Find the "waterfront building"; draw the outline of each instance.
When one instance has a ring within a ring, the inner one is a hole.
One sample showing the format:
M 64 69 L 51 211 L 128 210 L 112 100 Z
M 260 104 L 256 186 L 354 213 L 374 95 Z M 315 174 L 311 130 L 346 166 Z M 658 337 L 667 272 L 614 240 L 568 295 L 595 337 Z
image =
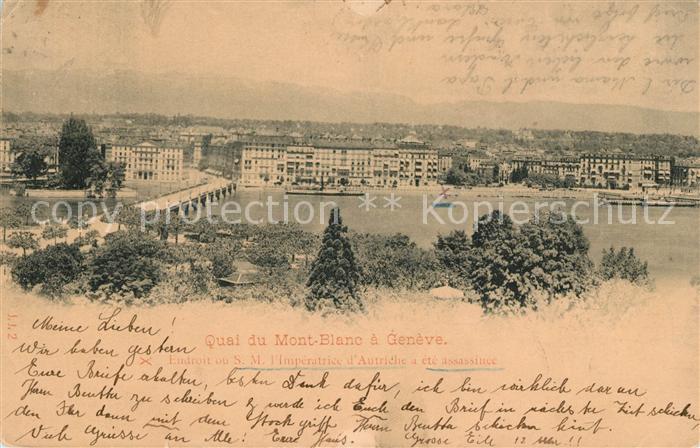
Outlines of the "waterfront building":
M 700 158 L 695 159 L 679 160 L 672 167 L 672 184 L 681 188 L 700 189 Z
M 642 189 L 671 184 L 671 171 L 672 161 L 670 157 L 653 155 L 645 156 L 637 156 L 617 154 L 587 154 L 580 157 L 579 172 L 579 185 L 602 188 L 609 188 Z
M 437 150 L 431 148 L 423 142 L 418 140 L 412 135 L 398 142 L 397 146 L 399 151 L 399 178 L 398 185 L 403 186 L 418 186 L 433 185 L 437 184 L 439 174 Z
M 579 173 L 580 160 L 576 158 L 562 158 L 564 159 L 549 160 L 545 160 L 541 166 L 542 172 L 544 174 L 549 174 L 555 176 L 561 180 L 567 181 L 572 185 L 576 184 Z
M 448 154 L 438 154 L 438 171 L 440 175 L 447 172 L 452 168 L 453 164 L 453 160 L 452 155 Z
M 241 169 L 241 180 L 243 184 L 252 185 L 282 185 L 286 180 L 286 168 L 285 170 L 287 146 L 293 143 L 291 139 L 270 136 L 266 138 L 255 138 L 247 139 L 242 141 L 243 145 L 242 155 L 243 165 Z
M 512 167 L 511 162 L 505 160 L 501 160 L 498 164 L 498 179 L 496 179 L 499 183 L 506 184 L 510 183 L 510 178 L 512 171 Z
M 120 164 L 124 168 L 126 181 L 139 181 L 143 180 L 150 181 L 178 181 L 184 179 L 184 147 L 157 141 L 146 141 L 138 144 L 126 143 L 117 143 L 110 145 L 106 148 L 106 159 Z
M 0 138 L 0 175 L 9 175 L 12 170 L 12 165 L 22 153 L 28 149 L 40 148 L 44 148 L 46 151 L 45 161 L 48 168 L 48 173 L 53 173 L 57 171 L 58 163 L 58 147 L 55 139 L 43 136 L 39 136 L 32 138 L 23 137 L 13 138 Z
M 249 185 L 336 186 L 419 186 L 436 184 L 439 173 L 437 151 L 412 137 L 394 143 L 369 141 L 356 139 L 334 140 L 325 139 L 303 141 L 299 138 L 270 136 L 262 138 L 248 139 L 242 143 L 242 155 L 241 182 Z
M 233 141 L 220 145 L 210 145 L 206 148 L 206 152 L 200 155 L 206 163 L 207 170 L 210 170 L 229 179 L 239 179 L 241 176 L 241 164 L 243 143 L 239 141 Z M 196 161 L 197 155 L 197 146 L 195 146 L 194 158 Z M 195 166 L 200 166 L 198 161 Z
M 468 171 L 476 172 L 480 172 L 483 166 L 486 168 L 492 168 L 495 162 L 493 158 L 488 153 L 482 152 L 476 151 L 478 152 L 468 152 L 466 160 L 468 167 Z
M 511 160 L 511 171 L 526 170 L 528 174 L 539 174 L 552 176 L 558 179 L 571 182 L 571 184 L 575 184 L 578 178 L 580 162 L 579 159 L 573 158 L 557 159 L 520 158 Z
M 306 146 L 294 146 L 289 148 L 287 165 L 289 180 L 292 184 L 320 184 L 322 176 L 325 185 L 358 186 L 370 183 L 372 160 L 372 146 L 358 142 L 347 142 L 343 145 L 338 142 L 317 142 L 312 145 Z
M 673 164 L 672 158 L 657 155 L 641 156 L 618 154 L 586 154 L 578 158 L 547 159 L 530 157 L 512 159 L 510 163 L 510 172 L 522 172 L 526 170 L 528 174 L 542 174 L 552 176 L 578 186 L 617 189 L 638 189 L 653 188 L 671 183 L 671 171 Z

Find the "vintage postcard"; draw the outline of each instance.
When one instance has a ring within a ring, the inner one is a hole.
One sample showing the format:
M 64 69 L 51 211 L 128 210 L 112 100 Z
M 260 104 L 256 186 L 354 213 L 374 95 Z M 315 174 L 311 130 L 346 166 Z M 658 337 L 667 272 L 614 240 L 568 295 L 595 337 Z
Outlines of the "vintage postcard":
M 25 447 L 692 447 L 700 445 L 700 184 L 699 5 L 698 1 L 214 0 L 0 0 L 0 226 L 0 321 L 1 327 L 0 446 Z

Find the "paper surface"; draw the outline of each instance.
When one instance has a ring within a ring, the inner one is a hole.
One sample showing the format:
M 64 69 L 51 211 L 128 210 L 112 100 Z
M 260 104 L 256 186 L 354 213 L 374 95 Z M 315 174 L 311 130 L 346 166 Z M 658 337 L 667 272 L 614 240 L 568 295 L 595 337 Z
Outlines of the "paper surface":
M 319 247 L 329 214 L 320 198 L 308 199 L 313 219 L 304 222 L 306 210 L 285 194 L 302 187 L 274 171 L 291 168 L 271 162 L 269 171 L 254 172 L 255 185 L 245 189 L 240 172 L 204 171 L 185 157 L 196 177 L 149 189 L 139 200 L 152 201 L 151 209 L 165 208 L 166 198 L 199 210 L 234 186 L 239 218 L 263 226 L 288 213 L 315 238 L 301 232 L 284 240 L 247 238 L 219 231 L 207 248 L 234 247 L 237 274 L 209 276 L 206 291 L 193 293 L 199 259 L 164 269 L 152 300 L 99 296 L 103 289 L 51 299 L 40 286 L 22 289 L 9 261 L 1 266 L 2 325 L 1 442 L 4 446 L 305 446 L 388 447 L 441 446 L 688 447 L 700 444 L 699 216 L 697 185 L 673 188 L 659 177 L 659 165 L 698 155 L 698 2 L 465 2 L 429 1 L 219 2 L 205 1 L 70 2 L 2 1 L 2 109 L 20 119 L 3 119 L 3 137 L 45 135 L 57 142 L 61 124 L 71 114 L 88 119 L 99 144 L 118 146 L 117 136 L 161 142 L 175 128 L 189 151 L 205 133 L 223 141 L 233 135 L 292 139 L 288 147 L 311 148 L 313 139 L 332 136 L 339 151 L 373 141 L 374 150 L 423 146 L 487 151 L 485 140 L 513 170 L 517 152 L 527 147 L 527 158 L 576 156 L 575 169 L 583 169 L 583 153 L 631 154 L 643 148 L 622 149 L 632 134 L 676 135 L 687 146 L 653 160 L 656 189 L 639 191 L 636 201 L 694 201 L 695 207 L 647 207 L 641 202 L 607 215 L 591 189 L 604 186 L 508 189 L 512 179 L 463 189 L 438 185 L 438 171 L 428 184 L 406 180 L 404 184 L 326 184 L 337 172 L 320 176 L 351 232 L 387 235 L 405 232 L 428 258 L 438 235 L 464 229 L 471 241 L 481 199 L 515 217 L 514 203 L 526 196 L 526 223 L 534 201 L 559 200 L 570 211 L 574 200 L 584 201 L 586 250 L 598 269 L 603 248 L 628 246 L 649 263 L 650 282 L 638 286 L 619 279 L 588 284 L 578 297 L 551 301 L 512 313 L 489 313 L 476 292 L 459 283 L 467 298 L 437 298 L 433 286 L 449 283 L 446 276 L 429 277 L 421 257 L 364 266 L 363 274 L 386 284 L 361 288 L 361 309 L 339 314 L 308 311 L 303 302 L 309 294 L 309 265 L 322 257 Z M 85 246 L 85 264 L 70 284 L 96 284 L 90 244 Z M 284 276 L 264 263 L 297 239 Z M 565 130 L 561 145 L 543 148 L 532 130 Z M 29 254 L 84 235 L 75 227 L 65 235 L 47 236 Z M 91 221 L 88 227 L 98 231 L 97 253 L 117 226 Z M 172 230 L 163 244 L 188 250 L 205 238 L 173 240 Z M 263 285 L 246 283 L 249 265 L 268 276 Z M 360 263 L 372 256 L 372 240 L 355 239 L 371 250 L 353 250 Z M 375 195 L 376 203 L 341 195 L 345 189 Z M 381 277 L 384 268 L 401 271 L 402 283 Z M 151 112 L 172 121 L 141 124 Z M 2 251 L 22 257 L 22 247 L 3 244 Z M 476 128 L 467 140 L 451 127 Z M 245 174 L 244 154 L 230 159 Z M 550 240 L 532 253 L 543 254 L 556 244 Z M 46 122 L 21 113 L 50 114 Z M 500 133 L 519 132 L 516 144 Z M 23 223 L 14 223 L 7 233 L 20 232 Z M 109 275 L 123 272 L 118 259 Z M 209 127 L 193 117 L 212 117 Z M 267 248 L 254 259 L 253 246 Z M 408 123 L 395 129 L 382 123 Z M 435 204 L 454 201 L 442 211 Z
M 158 446 L 165 444 L 260 446 L 291 444 L 295 446 L 466 446 L 540 446 L 690 446 L 697 440 L 697 306 L 690 290 L 674 296 L 674 318 L 659 318 L 667 304 L 657 296 L 632 298 L 639 303 L 628 311 L 614 308 L 619 291 L 610 291 L 608 309 L 587 309 L 563 317 L 484 319 L 468 307 L 452 304 L 397 303 L 377 308 L 368 316 L 344 320 L 312 318 L 293 310 L 256 305 L 234 307 L 208 303 L 143 309 L 51 306 L 22 296 L 3 308 L 14 328 L 4 360 L 3 409 L 7 417 L 5 440 L 21 446 Z M 54 331 L 57 325 L 82 331 Z

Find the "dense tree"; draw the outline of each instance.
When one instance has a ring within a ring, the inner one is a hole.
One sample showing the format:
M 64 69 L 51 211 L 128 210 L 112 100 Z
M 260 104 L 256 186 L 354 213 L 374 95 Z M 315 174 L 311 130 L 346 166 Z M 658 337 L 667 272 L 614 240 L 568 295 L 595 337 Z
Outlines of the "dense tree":
M 510 175 L 510 182 L 515 183 L 517 183 L 521 182 L 527 178 L 529 174 L 528 171 L 527 167 L 524 166 L 513 170 Z
M 600 266 L 598 270 L 599 274 L 603 280 L 608 280 L 617 278 L 629 281 L 636 284 L 646 284 L 649 280 L 648 267 L 647 262 L 639 259 L 634 252 L 633 248 L 622 247 L 617 251 L 612 247 L 608 250 L 604 249 Z
M 472 287 L 481 297 L 483 306 L 487 310 L 492 307 L 524 302 L 527 293 L 514 274 L 520 270 L 516 256 L 520 250 L 518 234 L 509 216 L 496 211 L 489 215 L 484 215 L 479 219 L 477 229 L 472 236 L 472 248 L 469 263 L 471 271 L 469 277 Z
M 463 230 L 455 230 L 446 235 L 438 235 L 437 240 L 434 244 L 434 248 L 437 259 L 445 271 L 448 275 L 448 283 L 452 286 L 461 286 L 468 277 L 470 272 L 469 259 L 471 241 L 468 235 Z
M 232 275 L 235 271 L 234 261 L 236 256 L 240 251 L 240 244 L 234 241 L 221 240 L 219 243 L 206 246 L 204 252 L 205 257 L 211 262 L 211 269 L 212 273 L 215 278 L 224 278 Z
M 218 226 L 207 219 L 198 219 L 195 223 L 186 225 L 186 231 L 199 242 L 208 244 L 216 242 L 218 237 L 217 232 Z
M 380 287 L 399 288 L 413 288 L 424 289 L 434 286 L 440 282 L 440 273 L 438 262 L 433 253 L 418 247 L 407 235 L 401 234 L 388 235 L 370 234 L 353 234 L 350 239 L 356 251 L 356 259 L 362 271 L 361 280 L 363 284 Z
M 107 295 L 118 293 L 132 293 L 137 297 L 143 297 L 156 285 L 161 278 L 161 272 L 163 244 L 151 235 L 132 230 L 116 232 L 107 236 L 103 245 L 96 249 L 90 267 L 89 284 L 93 291 L 101 290 Z
M 179 244 L 179 235 L 181 235 L 186 228 L 186 224 L 178 212 L 170 212 L 170 214 L 164 217 L 164 222 L 168 236 L 174 236 L 175 244 Z
M 45 226 L 42 231 L 42 238 L 48 240 L 54 240 L 54 244 L 57 244 L 59 238 L 66 238 L 68 229 L 66 226 L 52 223 Z
M 21 219 L 25 225 L 30 226 L 30 221 L 33 217 L 32 214 L 32 207 L 29 203 L 23 202 L 14 207 L 14 211 L 15 215 Z
M 2 226 L 3 232 L 3 242 L 6 242 L 6 236 L 7 230 L 19 227 L 22 222 L 20 218 L 12 208 L 3 207 L 0 211 L 0 226 Z
M 59 166 L 62 182 L 66 188 L 82 189 L 87 188 L 94 168 L 102 163 L 102 156 L 96 147 L 95 141 L 92 132 L 85 121 L 71 117 L 63 125 L 59 141 Z
M 496 211 L 489 215 L 485 215 L 480 218 L 477 229 L 472 237 L 472 248 L 470 256 L 470 279 L 473 289 L 480 294 L 484 308 L 489 311 L 503 307 L 535 307 L 533 300 L 539 291 L 550 298 L 558 294 L 572 293 L 577 295 L 585 291 L 592 283 L 592 265 L 587 254 L 589 245 L 580 226 L 570 218 L 554 213 L 534 217 L 519 229 L 514 226 L 511 218 Z
M 448 185 L 459 186 L 465 185 L 467 181 L 467 177 L 465 172 L 454 167 L 452 167 L 445 173 L 441 175 L 441 182 Z
M 97 230 L 92 229 L 87 231 L 83 234 L 75 238 L 74 244 L 80 247 L 87 246 L 97 247 L 98 239 L 100 235 Z
M 304 267 L 308 267 L 308 262 L 318 250 L 320 242 L 319 235 L 314 233 L 303 230 L 299 225 L 293 224 L 284 224 L 287 226 L 288 246 L 291 256 L 292 262 L 295 262 L 298 255 L 303 255 L 304 261 Z
M 205 247 L 200 245 L 176 245 L 167 247 L 163 254 L 163 258 L 167 266 L 165 266 L 168 275 L 164 276 L 163 281 L 179 296 L 187 297 L 189 293 L 206 293 L 214 286 L 216 278 L 214 274 L 214 268 L 213 263 L 204 255 Z
M 260 237 L 256 239 L 246 250 L 246 256 L 249 261 L 257 266 L 270 269 L 281 268 L 285 268 L 289 267 L 289 259 L 286 252 L 271 238 Z
M 340 210 L 336 208 L 332 211 L 328 225 L 324 232 L 319 252 L 311 267 L 311 271 L 307 284 L 309 291 L 305 301 L 308 310 L 318 310 L 329 306 L 338 310 L 351 311 L 363 309 L 363 304 L 358 291 L 358 285 L 360 281 L 360 269 L 356 262 L 352 247 L 346 235 L 347 227 L 343 225 Z
M 89 176 L 86 180 L 87 185 L 95 195 L 100 196 L 106 193 L 110 197 L 115 197 L 118 190 L 121 188 L 125 178 L 125 171 L 121 164 L 114 162 L 108 162 L 101 158 L 96 158 L 90 168 Z
M 24 289 L 30 289 L 39 284 L 43 293 L 52 296 L 58 296 L 62 294 L 65 285 L 75 280 L 82 273 L 84 257 L 77 246 L 62 243 L 49 246 L 45 249 L 37 250 L 30 255 L 19 258 L 12 268 L 12 275 L 16 282 Z
M 46 158 L 50 155 L 49 150 L 42 148 L 37 148 L 35 147 L 26 149 L 18 154 L 11 168 L 14 176 L 23 177 L 30 179 L 35 180 L 39 177 L 46 175 L 49 167 Z
M 319 239 L 316 235 L 304 230 L 297 223 L 280 223 L 272 225 L 267 225 L 257 228 L 253 241 L 258 242 L 263 239 L 267 240 L 271 244 L 277 247 L 280 253 L 290 262 L 295 262 L 297 255 L 303 254 L 305 259 L 310 258 L 312 254 L 318 250 Z
M 232 239 L 243 241 L 248 241 L 253 238 L 256 233 L 257 226 L 250 224 L 246 223 L 230 224 L 224 231 L 229 234 Z
M 470 186 L 487 185 L 493 182 L 494 180 L 490 172 L 485 175 L 482 175 L 478 173 L 470 171 L 464 171 L 452 166 L 446 173 L 441 174 L 441 182 L 448 185 L 459 186 Z
M 36 237 L 32 232 L 26 231 L 18 231 L 20 232 L 15 232 L 7 239 L 7 243 L 8 247 L 22 249 L 24 257 L 26 255 L 28 250 L 36 250 L 39 246 L 38 241 Z
M 572 218 L 562 213 L 555 212 L 537 215 L 519 229 L 528 250 L 527 257 L 524 261 L 527 271 L 523 274 L 524 279 L 535 289 L 547 292 L 550 296 L 567 294 L 571 293 L 579 295 L 592 286 L 593 275 L 593 264 L 588 257 L 589 243 L 583 232 L 582 227 Z
M 574 186 L 575 182 L 574 178 L 561 179 L 555 175 L 549 174 L 530 173 L 523 181 L 530 187 L 553 188 L 568 188 Z
M 124 206 L 118 205 L 116 210 L 114 212 L 114 221 L 118 224 L 117 229 L 122 231 L 122 226 L 128 230 L 141 230 L 141 221 L 142 223 L 141 209 L 133 206 Z M 104 214 L 104 218 L 107 218 L 108 214 Z
M 302 229 L 298 224 L 291 223 L 268 224 L 252 229 L 251 243 L 246 250 L 247 257 L 251 263 L 268 268 L 277 268 L 286 267 L 295 262 L 297 255 L 304 255 L 305 263 L 318 248 L 318 240 L 317 236 Z M 246 227 L 237 228 L 237 233 L 241 236 L 246 235 Z

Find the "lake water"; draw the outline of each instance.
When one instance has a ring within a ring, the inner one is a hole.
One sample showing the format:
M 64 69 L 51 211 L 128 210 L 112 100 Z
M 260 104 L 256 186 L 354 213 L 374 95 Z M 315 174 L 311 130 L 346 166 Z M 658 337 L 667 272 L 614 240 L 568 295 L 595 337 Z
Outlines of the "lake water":
M 516 218 L 526 220 L 538 204 L 542 209 L 554 207 L 576 217 L 582 224 L 585 233 L 591 244 L 590 255 L 593 260 L 599 262 L 603 248 L 625 246 L 632 247 L 641 258 L 648 261 L 650 273 L 660 285 L 681 282 L 686 285 L 694 275 L 700 275 L 700 208 L 680 208 L 652 207 L 648 208 L 625 206 L 595 207 L 592 197 L 583 201 L 571 199 L 559 199 L 560 203 L 552 205 L 554 199 L 508 196 L 477 197 L 467 192 L 448 199 L 454 204 L 452 208 L 433 208 L 434 214 L 426 211 L 437 197 L 437 193 L 396 192 L 394 210 L 391 210 L 390 193 L 369 193 L 374 199 L 368 206 L 362 207 L 361 197 L 346 197 L 284 195 L 281 191 L 242 190 L 232 197 L 225 198 L 229 203 L 223 207 L 229 222 L 238 219 L 254 223 L 284 220 L 285 214 L 290 222 L 300 222 L 308 231 L 323 232 L 332 204 L 338 204 L 345 224 L 353 231 L 388 234 L 402 232 L 424 247 L 429 247 L 439 233 L 446 233 L 455 229 L 461 229 L 471 233 L 473 228 L 475 203 L 479 202 L 478 215 L 488 212 L 487 202 L 494 209 L 501 208 L 507 213 L 516 209 Z M 23 201 L 31 202 L 35 198 L 14 198 L 3 192 L 0 196 L 0 206 Z M 222 204 L 211 206 L 212 216 L 221 217 Z M 79 200 L 66 200 L 74 214 Z M 152 196 L 154 191 L 140 191 L 140 197 Z M 63 206 L 56 210 L 63 217 L 67 212 Z M 115 201 L 106 201 L 104 207 L 112 207 Z M 46 201 L 55 205 L 59 198 Z M 635 216 L 637 223 L 630 223 Z

